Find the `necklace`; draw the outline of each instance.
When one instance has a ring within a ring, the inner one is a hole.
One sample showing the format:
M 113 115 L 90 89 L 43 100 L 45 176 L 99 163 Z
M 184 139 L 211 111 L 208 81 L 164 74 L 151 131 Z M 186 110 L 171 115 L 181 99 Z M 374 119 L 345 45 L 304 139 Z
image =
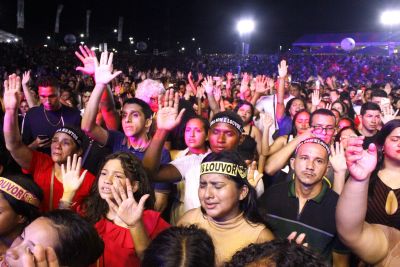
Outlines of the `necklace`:
M 46 111 L 44 107 L 43 106 L 43 111 L 46 119 L 49 124 L 54 127 L 59 125 L 61 121 L 64 125 L 63 120 L 62 112 L 61 110 L 61 115 L 59 121 L 55 124 L 52 123 L 49 119 L 46 113 Z

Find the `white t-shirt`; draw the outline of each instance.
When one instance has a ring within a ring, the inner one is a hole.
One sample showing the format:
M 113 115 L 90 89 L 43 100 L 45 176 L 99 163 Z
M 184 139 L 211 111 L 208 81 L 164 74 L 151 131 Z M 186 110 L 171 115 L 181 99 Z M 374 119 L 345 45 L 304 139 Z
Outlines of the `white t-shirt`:
M 275 112 L 277 103 L 276 95 L 275 94 L 273 95 L 269 95 L 261 97 L 257 102 L 255 107 L 258 111 L 268 113 L 272 116 L 273 120 L 276 121 L 274 109 L 273 105 L 274 101 L 274 96 L 275 98 Z M 276 130 L 275 124 L 278 126 L 277 122 L 270 127 L 269 134 L 269 143 L 272 144 L 273 140 L 272 136 L 273 134 Z M 255 125 L 259 128 L 262 133 L 264 131 L 263 126 L 261 121 L 257 120 L 256 122 L 255 120 Z M 284 100 L 284 104 L 286 107 L 287 102 L 291 99 L 295 97 L 291 95 L 288 95 L 290 96 L 285 99 Z

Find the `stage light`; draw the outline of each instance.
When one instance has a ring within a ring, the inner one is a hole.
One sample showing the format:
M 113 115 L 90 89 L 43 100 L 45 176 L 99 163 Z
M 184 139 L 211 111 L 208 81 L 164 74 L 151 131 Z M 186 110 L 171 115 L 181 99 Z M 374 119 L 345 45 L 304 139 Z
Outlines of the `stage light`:
M 400 10 L 394 10 L 390 11 L 387 11 L 383 12 L 380 19 L 381 19 L 381 23 L 385 25 L 389 25 L 391 26 L 395 25 L 400 24 Z
M 47 39 L 50 40 L 52 38 L 49 36 L 47 36 Z
M 15 42 L 19 42 L 17 41 L 20 39 L 16 38 L 14 40 Z
M 83 38 L 84 36 L 83 32 L 82 34 L 81 32 L 80 37 Z
M 181 50 L 184 51 L 185 51 L 185 47 L 182 47 Z
M 193 36 L 192 41 L 195 41 L 195 38 Z
M 113 32 L 116 33 L 117 33 L 117 29 L 114 29 Z
M 254 30 L 255 26 L 255 22 L 253 20 L 249 19 L 245 19 L 238 21 L 238 22 L 236 26 L 237 30 L 241 36 L 243 34 L 248 34 L 252 32 Z

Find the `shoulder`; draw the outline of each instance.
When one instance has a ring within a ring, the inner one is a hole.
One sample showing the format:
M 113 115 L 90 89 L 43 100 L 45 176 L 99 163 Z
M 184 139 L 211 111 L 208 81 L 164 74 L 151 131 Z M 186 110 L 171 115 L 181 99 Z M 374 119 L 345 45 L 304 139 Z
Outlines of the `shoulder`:
M 184 214 L 178 222 L 178 226 L 183 226 L 197 223 L 200 217 L 203 217 L 203 215 L 200 208 L 196 208 L 188 211 Z
M 260 233 L 257 239 L 256 243 L 262 243 L 270 241 L 274 239 L 275 238 L 273 233 L 267 228 L 265 227 Z

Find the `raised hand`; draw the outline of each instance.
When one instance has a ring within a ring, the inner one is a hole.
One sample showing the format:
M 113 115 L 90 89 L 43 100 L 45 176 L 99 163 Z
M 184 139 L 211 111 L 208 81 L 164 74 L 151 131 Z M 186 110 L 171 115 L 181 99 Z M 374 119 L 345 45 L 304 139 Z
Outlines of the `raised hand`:
M 259 75 L 256 77 L 255 90 L 256 92 L 262 94 L 264 94 L 269 91 L 267 90 L 269 89 L 267 85 L 268 81 L 268 77 L 264 75 Z
M 130 228 L 134 228 L 141 219 L 143 214 L 145 201 L 149 198 L 150 194 L 143 195 L 139 201 L 139 203 L 135 200 L 134 195 L 133 188 L 128 178 L 126 178 L 126 191 L 123 187 L 119 179 L 116 179 L 116 186 L 111 187 L 112 194 L 116 203 L 115 203 L 110 199 L 107 198 L 106 200 L 109 205 L 110 209 L 114 212 L 119 219 Z
M 204 88 L 206 93 L 209 94 L 213 94 L 213 89 L 214 89 L 212 76 L 209 76 L 209 75 L 205 77 L 203 83 L 202 81 L 202 85 Z
M 49 247 L 45 248 L 38 244 L 37 245 L 36 244 L 31 252 L 30 252 L 26 250 L 22 256 L 22 265 L 26 267 L 58 267 L 60 266 L 58 261 L 57 256 L 53 248 Z
M 20 103 L 21 97 L 21 81 L 20 77 L 15 74 L 11 74 L 8 78 L 9 79 L 4 81 L 4 89 L 5 87 L 3 102 L 4 100 L 4 105 L 6 110 L 14 111 L 18 109 Z
M 177 92 L 174 95 L 174 89 L 169 89 L 171 90 L 167 90 L 164 96 L 164 100 L 163 102 L 161 94 L 158 99 L 159 106 L 157 116 L 157 128 L 161 130 L 165 130 L 169 131 L 175 128 L 180 122 L 184 113 L 185 109 L 182 109 L 178 114 L 179 96 Z
M 215 87 L 213 90 L 213 94 L 216 101 L 217 102 L 219 102 L 221 98 L 221 93 L 222 95 L 221 91 L 221 88 L 219 87 Z
M 75 51 L 75 54 L 78 58 L 83 64 L 84 65 L 83 67 L 79 66 L 75 69 L 89 75 L 93 75 L 95 72 L 95 60 L 96 56 L 95 52 L 90 49 L 85 45 L 86 46 L 79 46 L 79 48 L 81 52 L 81 54 L 77 51 Z
M 203 80 L 204 77 L 202 73 L 198 73 L 198 81 L 199 83 L 202 79 Z
M 113 67 L 112 63 L 113 59 L 113 53 L 110 53 L 109 57 L 107 52 L 102 52 L 100 59 L 100 64 L 98 61 L 96 57 L 94 57 L 95 63 L 95 80 L 96 84 L 100 84 L 105 85 L 122 73 L 121 71 L 117 71 L 113 73 Z
M 344 172 L 347 170 L 346 161 L 345 155 L 344 146 L 339 143 L 341 142 L 336 142 L 335 145 L 331 145 L 331 155 L 329 156 L 329 160 L 332 166 L 334 171 L 338 173 L 340 172 Z
M 278 66 L 278 73 L 280 78 L 283 78 L 287 76 L 288 70 L 288 66 L 286 60 L 282 60 Z
M 24 72 L 22 78 L 23 76 L 22 81 L 22 86 L 26 86 L 30 79 L 30 71 L 31 70 L 27 71 Z
M 200 87 L 197 87 L 196 97 L 199 98 L 203 98 L 207 97 L 205 95 L 205 90 L 203 86 L 198 86 Z
M 71 162 L 71 156 L 67 156 L 67 163 L 65 167 L 63 163 L 61 166 L 61 170 L 62 176 L 61 178 L 63 186 L 64 193 L 63 194 L 62 200 L 70 202 L 73 198 L 77 190 L 79 189 L 83 182 L 87 172 L 87 169 L 80 175 L 81 168 L 81 164 L 82 160 L 81 157 L 78 158 L 77 154 L 74 154 Z
M 266 112 L 262 112 L 264 113 L 260 113 L 260 118 L 262 122 L 263 126 L 263 129 L 268 129 L 273 125 L 274 121 L 274 120 L 270 113 Z
M 189 72 L 187 77 L 188 79 L 188 81 L 193 81 L 193 77 L 192 72 Z
M 345 154 L 347 167 L 350 173 L 351 177 L 357 180 L 361 181 L 367 179 L 374 170 L 376 166 L 377 162 L 377 149 L 374 143 L 370 144 L 367 150 L 363 150 L 362 144 L 363 144 L 364 139 L 363 135 L 358 137 L 348 139 L 348 145 Z
M 381 119 L 383 123 L 384 124 L 385 124 L 390 121 L 396 118 L 397 115 L 399 111 L 399 109 L 396 111 L 395 112 L 390 104 L 389 105 L 382 108 L 382 114 Z
M 255 188 L 263 176 L 263 174 L 261 173 L 257 173 L 259 174 L 255 175 L 255 171 L 257 170 L 257 163 L 258 162 L 254 161 L 250 164 L 247 175 L 247 179 L 251 186 Z
M 312 106 L 318 106 L 320 104 L 321 100 L 320 94 L 320 90 L 313 90 L 312 95 Z

